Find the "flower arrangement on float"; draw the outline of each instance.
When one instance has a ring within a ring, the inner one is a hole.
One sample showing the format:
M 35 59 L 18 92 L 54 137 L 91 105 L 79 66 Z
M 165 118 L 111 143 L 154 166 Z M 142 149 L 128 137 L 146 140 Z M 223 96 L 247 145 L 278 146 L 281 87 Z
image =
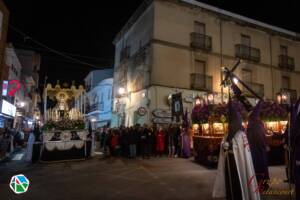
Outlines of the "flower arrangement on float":
M 44 125 L 43 128 L 45 131 L 60 130 L 83 130 L 85 128 L 85 124 L 83 120 L 82 119 L 72 120 L 71 120 L 67 118 L 63 118 L 57 121 L 52 120 L 48 120 Z
M 285 130 L 288 122 L 288 113 L 285 107 L 284 106 L 274 102 L 264 102 L 262 105 L 262 107 L 260 115 L 261 118 L 264 122 L 264 124 L 267 130 L 268 134 L 280 134 L 284 133 Z
M 193 124 L 193 128 L 195 133 L 201 135 L 224 135 L 227 129 L 228 119 L 228 113 L 227 115 L 228 108 L 228 104 L 221 104 L 211 105 L 206 104 L 202 105 L 197 105 L 193 108 L 192 112 L 191 117 Z M 284 106 L 274 102 L 267 102 L 263 102 L 260 114 L 260 116 L 269 134 L 278 133 L 282 133 L 285 131 L 287 123 L 288 113 Z M 238 101 L 233 101 L 234 105 L 241 114 L 243 120 L 243 124 L 246 129 L 248 113 L 245 109 L 243 105 Z
M 227 130 L 228 124 L 228 104 L 222 103 L 219 104 L 215 104 L 211 105 L 207 104 L 201 105 L 197 105 L 193 108 L 192 112 L 191 117 L 193 123 L 193 127 L 195 134 L 199 135 L 210 136 L 221 136 L 225 134 Z M 242 104 L 238 101 L 233 101 L 234 105 L 241 114 L 244 120 L 247 116 L 247 113 Z

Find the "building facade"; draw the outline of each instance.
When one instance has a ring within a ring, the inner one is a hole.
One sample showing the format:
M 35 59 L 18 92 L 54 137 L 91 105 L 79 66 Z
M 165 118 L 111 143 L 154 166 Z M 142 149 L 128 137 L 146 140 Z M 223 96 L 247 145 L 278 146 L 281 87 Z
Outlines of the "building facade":
M 100 127 L 106 126 L 110 126 L 111 122 L 112 114 L 112 101 L 113 97 L 112 93 L 113 81 L 113 69 L 105 69 L 103 70 L 95 70 L 90 72 L 85 79 L 86 89 L 87 87 L 86 94 L 86 105 L 85 103 L 86 111 L 86 120 L 91 121 L 94 129 Z
M 278 92 L 287 92 L 294 100 L 300 92 L 300 34 L 267 24 L 199 2 L 192 0 L 169 0 L 165 1 L 159 0 L 149 0 L 142 4 L 115 38 L 114 106 L 114 110 L 124 125 L 128 126 L 137 123 L 148 123 L 159 121 L 153 113 L 161 111 L 170 112 L 169 96 L 174 93 L 181 92 L 183 97 L 183 106 L 191 112 L 194 96 L 201 96 L 206 99 L 212 93 L 216 103 L 226 100 L 228 91 L 220 86 L 222 78 L 222 66 L 230 68 L 241 58 L 241 63 L 235 73 L 259 95 L 267 99 L 275 100 Z M 139 114 L 141 108 L 148 112 Z M 246 90 L 242 88 L 247 95 Z
M 6 70 L 8 73 L 8 77 L 5 77 L 4 83 L 6 80 L 8 84 L 7 87 L 8 88 L 7 92 L 11 91 L 15 88 L 17 88 L 17 83 L 12 83 L 11 80 L 15 80 L 19 82 L 20 83 L 20 87 L 12 96 L 8 93 L 3 97 L 3 98 L 16 107 L 16 114 L 15 112 L 13 127 L 17 127 L 18 129 L 21 125 L 22 127 L 23 120 L 23 116 L 22 111 L 29 107 L 27 106 L 29 105 L 25 105 L 24 101 L 25 95 L 24 87 L 22 87 L 21 78 L 21 74 L 22 66 L 12 44 L 8 44 L 5 51 L 5 64 Z
M 1 84 L 3 79 L 4 79 L 5 73 L 4 75 L 5 62 L 4 58 L 7 38 L 8 27 L 9 17 L 9 12 L 3 1 L 4 0 L 0 0 L 0 80 Z M 7 77 L 7 72 L 6 75 Z M 2 84 L 1 85 L 2 87 Z
M 36 71 L 31 70 L 31 65 L 27 62 L 23 62 L 25 57 L 18 54 L 19 50 L 15 49 L 12 44 L 7 44 L 5 51 L 5 63 L 3 80 L 2 99 L 6 101 L 5 104 L 7 108 L 8 102 L 10 107 L 16 110 L 13 116 L 7 116 L 7 114 L 3 113 L 2 117 L 6 117 L 11 120 L 7 121 L 13 121 L 10 126 L 19 129 L 26 128 L 29 124 L 31 125 L 35 119 L 40 117 L 39 114 L 39 110 L 37 105 L 40 100 L 39 94 L 37 90 L 38 85 L 37 83 L 38 79 L 38 75 Z M 6 108 L 0 109 L 5 111 Z M 2 123 L 3 127 L 5 125 Z
M 39 73 L 41 62 L 41 58 L 40 54 L 30 50 L 19 49 L 15 49 L 20 62 L 22 66 L 21 79 L 21 80 L 25 87 L 24 88 L 26 91 L 28 95 L 27 96 L 27 101 L 29 105 L 29 109 L 28 112 L 32 118 L 36 119 L 36 118 L 40 119 L 41 118 L 40 113 L 39 103 L 41 103 L 41 99 L 40 95 L 38 91 L 39 85 Z

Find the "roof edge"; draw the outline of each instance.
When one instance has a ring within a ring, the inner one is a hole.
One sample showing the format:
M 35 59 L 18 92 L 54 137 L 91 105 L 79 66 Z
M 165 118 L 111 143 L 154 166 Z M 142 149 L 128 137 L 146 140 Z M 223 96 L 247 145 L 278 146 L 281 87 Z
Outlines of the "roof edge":
M 299 39 L 300 39 L 300 34 L 296 32 L 292 31 L 279 27 L 263 22 L 238 14 L 222 9 L 219 8 L 205 3 L 193 0 L 180 0 L 181 2 L 196 6 L 200 7 L 209 11 L 211 11 L 229 17 L 243 21 L 250 24 L 258 26 L 262 28 L 270 30 L 286 35 Z
M 120 40 L 121 36 L 129 30 L 131 26 L 132 25 L 136 22 L 143 13 L 150 5 L 154 0 L 144 0 L 141 4 L 135 11 L 126 23 L 122 28 L 120 32 L 119 31 L 113 41 L 114 46 L 119 40 Z

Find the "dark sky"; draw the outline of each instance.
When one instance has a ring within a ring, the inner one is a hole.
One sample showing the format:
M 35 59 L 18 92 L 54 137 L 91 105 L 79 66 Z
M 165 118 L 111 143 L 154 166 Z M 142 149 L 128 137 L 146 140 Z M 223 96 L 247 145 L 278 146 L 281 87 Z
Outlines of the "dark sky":
M 109 67 L 113 65 L 114 49 L 112 42 L 114 37 L 143 0 L 122 0 L 90 1 L 52 0 L 4 0 L 10 12 L 10 24 L 44 44 L 54 49 L 71 54 L 76 54 L 75 58 L 94 64 L 98 67 Z M 271 0 L 258 1 L 252 0 L 242 0 L 238 1 L 226 0 L 201 0 L 204 2 L 234 12 L 294 31 L 300 32 L 299 12 L 297 10 L 296 0 L 287 0 L 283 1 Z M 81 83 L 86 75 L 92 68 L 81 64 L 79 64 L 51 53 L 47 50 L 39 47 L 29 40 L 26 40 L 22 37 L 9 29 L 8 41 L 13 43 L 15 47 L 32 48 L 42 53 L 41 77 L 42 83 L 46 73 L 52 83 L 59 79 L 62 81 L 68 81 L 75 80 Z

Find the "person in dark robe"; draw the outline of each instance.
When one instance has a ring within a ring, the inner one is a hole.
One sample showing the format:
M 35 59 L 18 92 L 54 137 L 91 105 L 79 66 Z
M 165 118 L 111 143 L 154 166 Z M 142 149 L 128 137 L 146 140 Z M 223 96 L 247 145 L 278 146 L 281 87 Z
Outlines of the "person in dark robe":
M 247 137 L 243 129 L 241 117 L 234 106 L 233 106 L 230 98 L 229 97 L 228 114 L 228 134 L 224 136 L 221 146 L 220 154 L 219 158 L 217 174 L 213 190 L 213 198 L 225 198 L 228 200 L 260 200 L 260 193 L 259 195 L 257 180 L 255 175 L 255 171 L 253 166 L 251 153 Z
M 295 116 L 296 116 L 293 127 L 293 134 L 294 140 L 292 146 L 294 153 L 293 158 L 294 156 L 294 170 L 295 182 L 296 200 L 300 200 L 300 104 L 299 106 L 300 99 L 299 99 L 295 107 Z
M 32 161 L 33 163 L 37 162 L 40 158 L 41 141 L 41 132 L 38 124 L 36 123 L 34 127 L 33 133 L 34 135 L 35 140 L 33 145 L 32 156 Z
M 188 117 L 188 113 L 187 110 L 186 110 L 183 116 L 182 131 L 182 157 L 187 158 L 189 158 L 191 153 L 190 144 L 190 137 L 188 129 L 189 127 Z
M 295 104 L 294 106 L 293 103 L 290 107 L 290 118 L 286 129 L 284 133 L 284 145 L 286 161 L 286 174 L 287 178 L 286 182 L 293 183 L 294 183 L 295 178 L 294 175 L 294 168 L 295 156 L 294 152 L 295 148 L 292 148 L 292 141 L 296 141 L 296 134 L 297 130 L 296 126 L 297 124 L 296 122 L 297 118 L 297 114 L 300 103 L 300 98 Z
M 257 180 L 261 190 L 266 190 L 268 189 L 269 175 L 268 167 L 267 152 L 268 145 L 267 144 L 266 134 L 266 130 L 262 121 L 259 116 L 262 104 L 260 100 L 254 108 L 249 117 L 247 131 L 247 136 L 250 147 L 252 158 Z
M 238 173 L 234 156 L 232 148 L 232 140 L 237 132 L 238 130 L 242 130 L 243 129 L 242 125 L 242 121 L 240 116 L 237 112 L 233 106 L 231 100 L 229 103 L 229 109 L 228 118 L 229 116 L 228 135 L 226 141 L 227 141 L 229 145 L 226 153 L 225 162 L 225 178 L 226 196 L 226 200 L 242 199 L 242 195 L 241 186 L 239 179 Z

